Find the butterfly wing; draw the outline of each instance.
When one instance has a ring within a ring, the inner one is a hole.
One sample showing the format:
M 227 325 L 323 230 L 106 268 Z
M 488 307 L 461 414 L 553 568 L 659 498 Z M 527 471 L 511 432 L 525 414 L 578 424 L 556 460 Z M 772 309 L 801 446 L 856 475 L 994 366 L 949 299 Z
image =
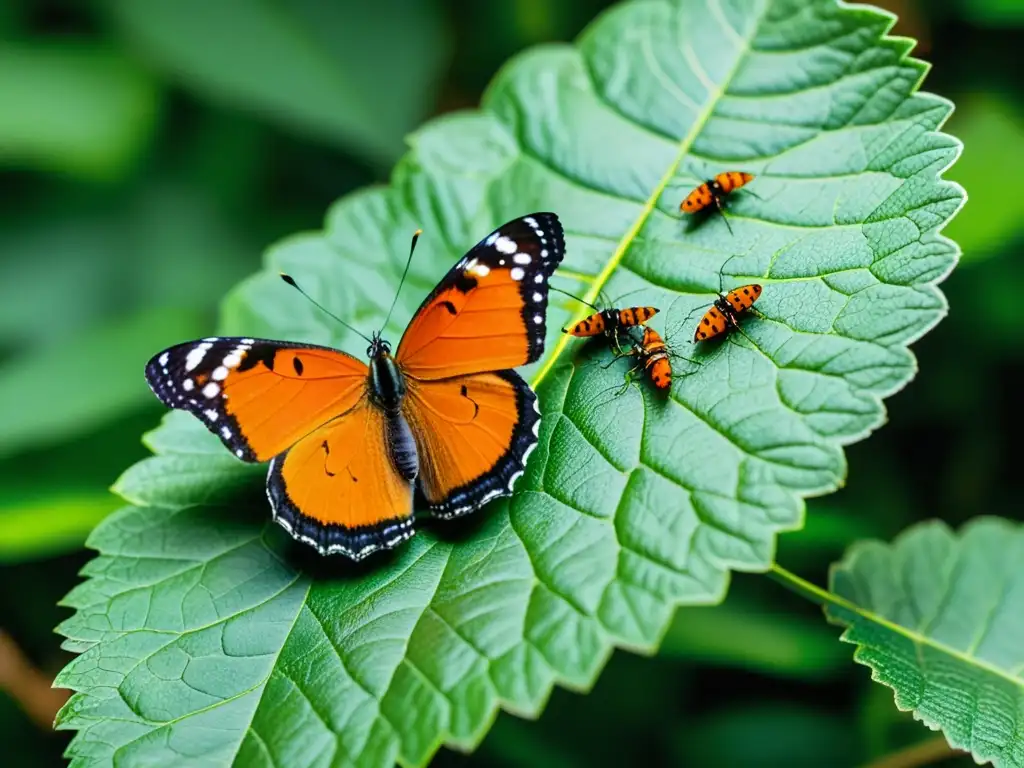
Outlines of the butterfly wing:
M 547 281 L 564 256 L 564 234 L 557 216 L 552 213 L 535 213 L 506 223 L 482 240 L 451 269 L 416 312 L 398 347 L 396 360 L 407 377 L 426 380 L 443 379 L 461 375 L 508 369 L 535 361 L 543 353 L 548 289 Z
M 420 460 L 420 485 L 433 513 L 444 518 L 456 517 L 473 511 L 491 499 L 509 494 L 515 481 L 523 472 L 527 458 L 537 441 L 536 432 L 540 417 L 536 409 L 536 396 L 524 380 L 512 370 L 462 376 L 439 381 L 409 381 L 404 411 L 416 438 Z
M 401 477 L 393 465 L 385 443 L 386 414 L 364 397 L 342 417 L 323 425 L 301 439 L 284 454 L 273 458 L 268 476 L 267 493 L 274 511 L 274 519 L 294 537 L 313 546 L 322 554 L 342 553 L 356 561 L 381 548 L 392 548 L 413 535 L 413 501 L 412 484 Z
M 367 365 L 340 351 L 324 347 L 260 339 L 221 337 L 188 342 L 168 348 L 151 359 L 146 367 L 146 379 L 156 395 L 167 406 L 191 412 L 239 458 L 250 462 L 263 462 L 283 452 L 318 427 L 354 407 L 365 392 L 368 370 Z

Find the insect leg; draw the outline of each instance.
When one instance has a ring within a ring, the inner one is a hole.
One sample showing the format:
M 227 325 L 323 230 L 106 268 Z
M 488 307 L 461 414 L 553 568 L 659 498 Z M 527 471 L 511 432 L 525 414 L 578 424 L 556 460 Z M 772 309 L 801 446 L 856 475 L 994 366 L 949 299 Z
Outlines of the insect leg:
M 731 236 L 734 235 L 733 231 L 729 222 L 720 196 L 714 194 L 713 199 L 714 203 L 726 224 Z

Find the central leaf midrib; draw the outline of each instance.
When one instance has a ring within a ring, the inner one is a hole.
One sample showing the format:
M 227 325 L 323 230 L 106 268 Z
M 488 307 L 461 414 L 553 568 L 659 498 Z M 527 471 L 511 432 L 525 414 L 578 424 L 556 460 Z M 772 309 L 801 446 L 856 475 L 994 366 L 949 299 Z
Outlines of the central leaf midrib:
M 763 9 L 757 20 L 752 26 L 750 34 L 742 38 L 734 63 L 719 85 L 710 95 L 704 108 L 696 118 L 690 130 L 681 141 L 676 156 L 646 201 L 638 217 L 619 242 L 611 258 L 594 279 L 583 298 L 588 304 L 594 304 L 604 286 L 615 271 L 654 210 L 657 203 L 687 155 L 696 139 L 702 132 L 720 100 L 727 90 L 750 48 L 751 42 L 760 26 L 765 10 Z M 531 381 L 532 387 L 537 388 L 557 363 L 574 337 L 564 333 L 554 348 L 551 355 Z M 583 319 L 591 309 L 583 303 L 570 320 L 567 327 L 571 326 Z

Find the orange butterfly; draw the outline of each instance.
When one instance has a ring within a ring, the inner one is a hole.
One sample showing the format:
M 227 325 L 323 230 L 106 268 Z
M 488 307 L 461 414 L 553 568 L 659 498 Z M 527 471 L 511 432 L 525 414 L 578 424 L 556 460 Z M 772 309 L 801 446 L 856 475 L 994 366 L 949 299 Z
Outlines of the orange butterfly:
M 509 494 L 537 440 L 538 415 L 534 391 L 512 368 L 537 360 L 543 353 L 549 278 L 564 256 L 564 235 L 556 214 L 539 212 L 506 223 L 477 244 L 450 270 L 415 313 L 395 353 L 378 332 L 368 339 L 369 365 L 341 351 L 322 346 L 249 338 L 209 338 L 175 345 L 153 357 L 146 366 L 146 380 L 163 404 L 195 414 L 240 460 L 251 462 L 271 461 L 266 485 L 274 519 L 296 538 L 325 554 L 342 553 L 356 561 L 381 548 L 392 548 L 413 535 L 413 489 L 416 480 L 432 513 L 450 519 L 473 511 L 491 499 Z

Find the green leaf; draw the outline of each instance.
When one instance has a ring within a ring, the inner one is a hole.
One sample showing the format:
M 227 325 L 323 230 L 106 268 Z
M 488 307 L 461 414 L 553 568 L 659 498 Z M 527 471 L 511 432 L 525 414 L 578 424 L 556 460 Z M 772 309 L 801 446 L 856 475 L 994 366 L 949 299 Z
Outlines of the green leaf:
M 153 134 L 159 109 L 159 92 L 151 77 L 133 61 L 111 49 L 86 42 L 20 43 L 4 42 L 0 49 L 0 92 L 3 96 L 3 107 L 0 111 L 0 165 L 37 168 L 50 171 L 60 171 L 95 179 L 117 178 L 130 168 Z
M 857 646 L 854 659 L 872 669 L 872 678 L 894 689 L 897 707 L 945 734 L 951 746 L 969 750 L 979 763 L 990 761 L 996 766 L 1024 766 L 1024 656 L 1024 543 L 1024 525 L 997 518 L 979 518 L 956 533 L 939 521 L 917 524 L 889 545 L 877 542 L 858 543 L 832 571 L 831 588 L 845 603 L 828 607 L 829 618 L 848 627 L 841 639 Z
M 86 331 L 64 341 L 17 358 L 0 368 L 0 424 L 0 456 L 30 447 L 52 443 L 84 432 L 116 416 L 151 403 L 151 396 L 139 371 L 151 354 L 153 345 L 202 333 L 198 313 L 176 310 L 148 310 Z
M 416 133 L 389 186 L 351 194 L 329 211 L 324 232 L 298 235 L 271 249 L 266 270 L 241 284 L 225 301 L 222 331 L 335 344 L 361 355 L 366 346 L 281 284 L 276 272 L 288 271 L 316 298 L 361 328 L 378 328 L 398 282 L 413 228 L 426 230 L 387 336 L 396 339 L 422 297 L 455 260 L 494 225 L 532 210 L 557 210 L 566 228 L 568 248 L 560 285 L 594 299 L 600 289 L 658 305 L 670 343 L 703 364 L 677 363 L 677 382 L 668 400 L 638 386 L 615 398 L 627 363 L 604 368 L 609 353 L 569 342 L 558 330 L 581 306 L 561 298 L 549 309 L 548 355 L 527 371 L 538 388 L 543 415 L 539 446 L 514 494 L 459 525 L 429 525 L 395 553 L 359 566 L 317 559 L 271 524 L 259 482 L 239 463 L 214 464 L 215 442 L 194 419 L 169 418 L 149 439 L 157 455 L 125 474 L 117 488 L 141 504 L 104 521 L 89 544 L 101 552 L 67 602 L 78 612 L 60 627 L 78 657 L 57 680 L 77 692 L 59 718 L 59 727 L 80 729 L 70 753 L 84 760 L 273 763 L 424 764 L 441 743 L 468 750 L 479 742 L 500 707 L 528 717 L 540 712 L 554 684 L 589 689 L 613 647 L 655 650 L 677 606 L 720 602 L 732 569 L 763 571 L 772 564 L 776 533 L 801 526 L 804 496 L 834 490 L 844 477 L 843 447 L 883 422 L 881 398 L 905 385 L 915 368 L 907 345 L 939 321 L 946 307 L 936 284 L 956 264 L 956 247 L 936 232 L 963 202 L 963 191 L 937 177 L 958 153 L 958 142 L 936 131 L 952 106 L 915 90 L 925 67 L 908 57 L 911 41 L 884 38 L 891 16 L 826 0 L 694 4 L 653 1 L 621 5 L 600 17 L 574 46 L 545 46 L 513 60 L 492 83 L 481 111 L 444 117 Z M 763 318 L 750 317 L 741 335 L 696 352 L 686 346 L 689 312 L 710 305 L 724 263 L 729 285 L 761 281 Z M 760 175 L 730 208 L 734 237 L 718 218 L 695 228 L 679 221 L 678 202 L 701 177 L 736 166 Z
M 120 28 L 142 55 L 180 82 L 208 98 L 259 113 L 267 119 L 370 156 L 374 161 L 390 163 L 401 152 L 403 136 L 425 115 L 446 56 L 443 29 L 435 5 L 414 0 L 378 0 L 368 3 L 323 3 L 312 0 L 225 0 L 212 4 L 197 0 L 114 0 L 113 11 Z

